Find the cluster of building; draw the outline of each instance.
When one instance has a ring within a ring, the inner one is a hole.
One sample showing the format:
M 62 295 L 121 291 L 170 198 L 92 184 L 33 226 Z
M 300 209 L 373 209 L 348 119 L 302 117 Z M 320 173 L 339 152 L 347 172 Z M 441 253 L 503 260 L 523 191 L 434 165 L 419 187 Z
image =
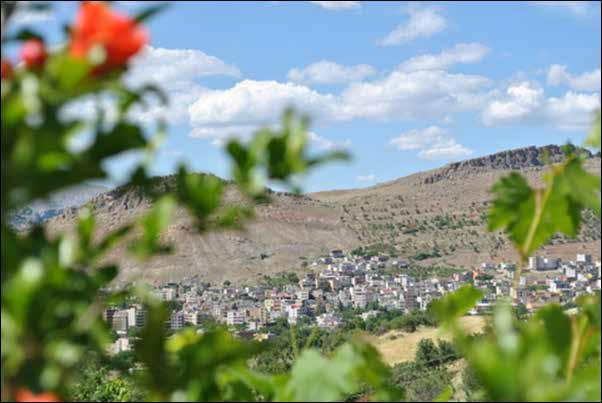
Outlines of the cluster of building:
M 207 321 L 219 322 L 258 339 L 269 337 L 269 325 L 283 319 L 292 324 L 300 322 L 314 323 L 323 328 L 336 328 L 342 324 L 341 310 L 355 308 L 367 317 L 375 310 L 397 310 L 405 312 L 427 309 L 430 302 L 470 282 L 484 291 L 484 297 L 472 313 L 477 314 L 487 311 L 497 300 L 511 295 L 515 264 L 484 262 L 479 268 L 457 272 L 445 278 L 433 277 L 420 280 L 409 275 L 410 261 L 382 256 L 357 256 L 336 250 L 310 264 L 311 269 L 298 282 L 276 287 L 263 285 L 238 287 L 225 283 L 222 287 L 199 283 L 170 283 L 152 290 L 155 296 L 164 301 L 171 301 L 174 308 L 165 326 L 174 331 L 190 325 L 201 329 Z M 594 262 L 592 256 L 579 254 L 574 262 L 535 256 L 529 260 L 529 268 L 521 277 L 519 290 L 514 299 L 515 303 L 525 305 L 528 310 L 533 310 L 548 302 L 569 303 L 579 295 L 600 289 L 600 261 Z M 105 319 L 120 337 L 114 346 L 115 352 L 130 348 L 129 343 L 120 340 L 127 337 L 131 329 L 139 329 L 145 325 L 146 313 L 142 306 L 134 304 L 118 309 L 106 309 Z

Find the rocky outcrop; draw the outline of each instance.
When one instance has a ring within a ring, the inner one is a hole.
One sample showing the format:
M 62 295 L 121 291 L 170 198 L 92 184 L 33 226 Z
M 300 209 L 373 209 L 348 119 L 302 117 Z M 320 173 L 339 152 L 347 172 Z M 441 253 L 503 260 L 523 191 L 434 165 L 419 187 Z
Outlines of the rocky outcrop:
M 542 167 L 548 164 L 561 162 L 565 158 L 565 153 L 563 147 L 555 145 L 549 145 L 541 147 L 534 146 L 505 151 L 478 158 L 471 159 L 455 163 L 450 164 L 436 171 L 436 173 L 424 179 L 424 183 L 434 183 L 461 174 L 468 174 L 493 170 L 523 170 L 536 167 Z M 594 155 L 587 149 L 572 146 L 568 146 L 574 151 L 582 155 L 586 158 L 594 158 Z

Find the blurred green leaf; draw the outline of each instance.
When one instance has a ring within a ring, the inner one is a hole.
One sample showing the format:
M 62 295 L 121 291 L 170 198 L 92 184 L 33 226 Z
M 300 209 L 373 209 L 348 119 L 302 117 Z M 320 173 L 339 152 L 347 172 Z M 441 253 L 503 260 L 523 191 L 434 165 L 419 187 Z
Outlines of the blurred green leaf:
M 28 28 L 24 28 L 15 33 L 11 35 L 7 35 L 3 40 L 6 42 L 17 41 L 21 41 L 23 42 L 32 39 L 44 40 L 43 36 L 35 31 Z
M 163 231 L 167 228 L 170 222 L 172 214 L 175 208 L 175 200 L 172 196 L 168 195 L 157 200 L 149 212 L 142 218 L 140 222 L 142 229 L 142 234 L 140 238 L 135 241 L 130 245 L 130 249 L 135 255 L 141 259 L 149 259 L 153 254 L 162 253 L 168 253 L 172 247 L 160 244 L 160 239 Z
M 47 70 L 50 77 L 56 81 L 58 88 L 58 90 L 63 92 L 63 96 L 68 96 L 69 94 L 78 93 L 82 88 L 77 86 L 80 86 L 86 77 L 90 74 L 92 67 L 85 59 L 78 59 L 70 57 L 66 52 L 52 54 L 47 63 Z
M 373 388 L 378 401 L 389 401 L 401 398 L 401 392 L 385 385 L 383 381 L 388 375 L 388 370 L 378 358 L 378 354 L 374 348 L 365 344 L 347 343 L 335 351 L 331 359 L 324 358 L 316 350 L 305 350 L 293 365 L 289 380 L 281 393 L 276 395 L 276 401 L 339 401 L 359 390 L 364 382 Z
M 454 391 L 452 387 L 448 385 L 440 394 L 434 401 L 437 402 L 449 402 L 453 395 Z
M 432 302 L 429 308 L 430 312 L 434 314 L 438 321 L 445 324 L 451 323 L 460 317 L 468 313 L 476 304 L 479 300 L 483 298 L 483 293 L 479 290 L 469 285 L 465 285 L 454 292 L 446 294 L 441 298 Z
M 495 198 L 489 214 L 489 230 L 505 229 L 519 251 L 524 260 L 556 233 L 561 232 L 571 237 L 576 237 L 581 221 L 581 213 L 584 208 L 590 208 L 600 217 L 600 178 L 589 173 L 583 169 L 582 160 L 574 155 L 568 155 L 565 162 L 552 168 L 551 172 L 544 176 L 547 188 L 533 190 L 520 174 L 514 173 L 499 180 L 492 188 Z
M 164 11 L 169 5 L 168 3 L 160 3 L 160 4 L 149 6 L 145 8 L 134 16 L 133 18 L 137 23 L 141 23 L 153 17 L 159 13 Z
M 232 177 L 247 193 L 254 197 L 260 197 L 265 185 L 263 179 L 280 181 L 292 188 L 298 193 L 299 189 L 290 182 L 295 175 L 306 173 L 312 167 L 336 160 L 349 160 L 349 154 L 343 151 L 337 151 L 314 157 L 307 156 L 307 132 L 309 121 L 306 117 L 298 117 L 292 109 L 288 109 L 282 119 L 281 128 L 276 130 L 268 128 L 260 129 L 246 147 L 237 140 L 230 140 L 225 149 L 233 160 Z
M 98 134 L 95 138 L 94 142 L 90 148 L 85 152 L 85 156 L 94 161 L 99 161 L 119 154 L 128 151 L 142 148 L 146 146 L 147 142 L 144 136 L 141 128 L 135 125 L 124 122 L 120 122 L 114 126 L 111 130 L 105 133 Z

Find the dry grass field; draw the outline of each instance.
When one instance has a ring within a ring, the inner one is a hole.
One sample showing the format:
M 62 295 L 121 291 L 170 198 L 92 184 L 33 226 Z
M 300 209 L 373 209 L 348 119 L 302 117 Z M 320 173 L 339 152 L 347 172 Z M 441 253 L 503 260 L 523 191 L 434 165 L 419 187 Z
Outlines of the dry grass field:
M 450 340 L 450 335 L 445 333 L 442 329 L 430 327 L 421 327 L 412 333 L 408 333 L 396 330 L 388 332 L 380 336 L 367 336 L 367 340 L 373 344 L 381 354 L 385 362 L 390 365 L 395 365 L 404 362 L 413 360 L 420 340 L 429 338 L 435 341 L 439 339 Z M 478 332 L 483 328 L 486 323 L 486 318 L 481 316 L 468 316 L 462 318 L 461 322 L 465 330 L 472 333 Z

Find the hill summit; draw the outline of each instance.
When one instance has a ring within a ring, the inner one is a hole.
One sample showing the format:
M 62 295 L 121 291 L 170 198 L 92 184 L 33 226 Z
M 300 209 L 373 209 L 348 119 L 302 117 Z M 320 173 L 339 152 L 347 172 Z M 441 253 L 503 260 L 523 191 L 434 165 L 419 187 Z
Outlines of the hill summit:
M 537 182 L 548 161 L 557 162 L 563 159 L 561 146 L 530 147 L 507 151 L 446 165 L 441 168 L 411 175 L 364 189 L 327 191 L 298 196 L 272 191 L 272 202 L 257 207 L 255 219 L 242 231 L 227 230 L 198 235 L 185 209 L 177 209 L 174 220 L 163 237 L 177 248 L 175 254 L 157 257 L 143 264 L 127 256 L 124 249 L 116 250 L 108 259 L 120 261 L 123 268 L 119 281 L 143 280 L 150 282 L 174 281 L 194 278 L 212 282 L 230 281 L 252 282 L 266 274 L 305 269 L 308 261 L 337 249 L 349 250 L 359 247 L 369 247 L 408 259 L 419 265 L 449 265 L 469 268 L 485 262 L 517 261 L 516 253 L 502 233 L 486 231 L 486 216 L 491 198 L 489 190 L 496 180 L 514 170 L 522 172 L 532 184 Z M 98 195 L 89 202 L 95 209 L 100 232 L 106 233 L 144 213 L 152 205 L 140 193 L 126 186 Z M 583 231 L 575 240 L 557 236 L 543 249 L 546 255 L 568 258 L 579 252 L 600 256 L 601 222 L 592 214 L 585 214 Z M 68 230 L 73 227 L 76 208 L 50 220 L 48 224 L 51 231 Z M 577 149 L 586 159 L 585 167 L 592 172 L 600 173 L 600 156 L 583 149 Z M 227 203 L 237 203 L 242 199 L 234 186 L 227 183 L 225 197 Z M 157 186 L 173 186 L 173 176 L 155 178 Z

